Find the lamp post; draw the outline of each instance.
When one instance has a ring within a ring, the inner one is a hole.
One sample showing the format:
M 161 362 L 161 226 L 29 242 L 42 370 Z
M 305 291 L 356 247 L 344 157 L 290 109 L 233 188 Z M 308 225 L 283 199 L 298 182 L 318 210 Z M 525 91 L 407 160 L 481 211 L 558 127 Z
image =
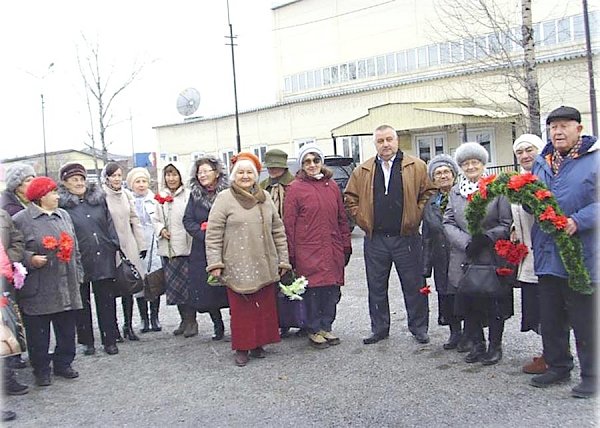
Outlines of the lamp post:
M 49 64 L 49 65 L 45 74 L 41 79 L 42 81 L 42 85 L 40 97 L 41 101 L 42 126 L 43 142 L 43 147 L 44 169 L 44 175 L 48 177 L 48 169 L 47 154 L 46 143 L 45 120 L 45 106 L 43 90 L 43 83 L 45 79 L 50 73 L 55 63 L 53 62 Z
M 229 31 L 229 36 L 224 36 L 230 39 L 230 43 L 228 43 L 231 47 L 232 66 L 233 74 L 233 88 L 234 92 L 235 112 L 236 134 L 236 143 L 237 153 L 241 152 L 241 141 L 239 127 L 239 118 L 238 109 L 237 94 L 236 79 L 235 64 L 234 47 L 233 38 L 234 40 L 232 25 L 230 21 L 229 8 L 229 0 L 227 0 L 227 12 Z

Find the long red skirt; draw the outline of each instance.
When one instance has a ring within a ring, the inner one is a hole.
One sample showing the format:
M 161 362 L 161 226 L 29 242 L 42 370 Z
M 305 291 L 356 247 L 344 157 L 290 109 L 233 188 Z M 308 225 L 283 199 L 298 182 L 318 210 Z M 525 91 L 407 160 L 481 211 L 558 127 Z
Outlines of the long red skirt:
M 239 294 L 227 288 L 228 297 L 230 308 L 230 325 L 232 344 L 232 350 L 251 350 L 264 345 L 272 343 L 276 343 L 280 341 L 278 318 L 274 285 L 270 285 L 265 287 L 253 294 Z

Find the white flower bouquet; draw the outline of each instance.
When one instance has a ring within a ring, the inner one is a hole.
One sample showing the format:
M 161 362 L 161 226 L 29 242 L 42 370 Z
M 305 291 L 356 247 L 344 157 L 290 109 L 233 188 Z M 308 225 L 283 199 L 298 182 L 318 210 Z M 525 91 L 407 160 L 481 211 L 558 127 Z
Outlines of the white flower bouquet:
M 288 285 L 279 282 L 279 287 L 283 295 L 284 295 L 290 300 L 303 300 L 302 294 L 306 291 L 306 288 L 308 284 L 308 280 L 303 276 L 297 277 L 293 276 L 294 280 Z

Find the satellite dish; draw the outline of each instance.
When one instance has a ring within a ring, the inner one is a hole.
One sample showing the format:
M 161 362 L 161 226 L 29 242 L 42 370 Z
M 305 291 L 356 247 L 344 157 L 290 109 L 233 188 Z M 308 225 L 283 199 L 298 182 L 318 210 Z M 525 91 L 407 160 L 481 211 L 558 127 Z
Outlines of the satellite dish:
M 200 95 L 199 91 L 194 88 L 187 88 L 180 93 L 177 99 L 177 109 L 180 114 L 184 116 L 189 116 L 193 114 L 198 108 L 200 101 Z

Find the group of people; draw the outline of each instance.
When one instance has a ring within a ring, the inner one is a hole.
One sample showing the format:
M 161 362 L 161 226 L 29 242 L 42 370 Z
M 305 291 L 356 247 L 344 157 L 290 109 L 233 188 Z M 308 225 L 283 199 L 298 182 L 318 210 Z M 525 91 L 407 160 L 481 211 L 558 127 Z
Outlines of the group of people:
M 103 168 L 100 185 L 87 181 L 87 170 L 78 162 L 61 166 L 59 183 L 35 173 L 29 165 L 18 164 L 8 167 L 0 214 L 6 234 L 1 241 L 12 262 L 22 262 L 29 272 L 21 289 L 14 290 L 27 333 L 27 350 L 37 386 L 51 385 L 51 364 L 55 376 L 74 378 L 79 375 L 72 367 L 78 341 L 87 356 L 96 353 L 90 291 L 94 293 L 101 342 L 107 355 L 118 354 L 117 342 L 139 340 L 132 323 L 135 298 L 142 322 L 142 333 L 162 330 L 159 320 L 160 298 L 149 302 L 141 294 L 119 296 L 115 282 L 117 267 L 124 256 L 144 275 L 163 268 L 167 305 L 177 305 L 181 320 L 173 334 L 188 338 L 198 335 L 197 312 L 209 314 L 213 324 L 213 340 L 223 340 L 225 329 L 221 310 L 229 307 L 231 342 L 236 366 L 245 366 L 251 358 L 265 358 L 264 346 L 281 340 L 290 327 L 299 327 L 314 348 L 323 349 L 342 342 L 332 329 L 352 249 L 346 210 L 364 232 L 364 258 L 372 334 L 362 341 L 367 346 L 388 338 L 390 331 L 388 284 L 392 263 L 400 279 L 409 329 L 418 343 L 428 343 L 429 312 L 427 279 L 433 275 L 438 297 L 438 325 L 449 325 L 450 337 L 443 347 L 466 353 L 465 362 L 491 365 L 501 361 L 504 321 L 513 315 L 513 289 L 498 297 L 473 297 L 459 292 L 463 263 L 492 251 L 495 242 L 503 238 L 525 243 L 532 251 L 519 266 L 518 283 L 522 291 L 522 331 L 533 330 L 542 335 L 543 352 L 522 370 L 538 375 L 530 379 L 533 386 L 544 387 L 567 380 L 574 363 L 569 350 L 569 326 L 574 329 L 583 382 L 571 390 L 574 396 L 585 397 L 596 394 L 595 297 L 573 291 L 553 238 L 537 227 L 528 207 L 512 205 L 504 196 L 489 203 L 480 233 L 471 237 L 464 212 L 481 179 L 487 175 L 488 152 L 478 143 L 461 143 L 453 157 L 442 153 L 428 163 L 400 151 L 396 129 L 385 124 L 374 130 L 374 144 L 377 154 L 354 169 L 346 189 L 339 189 L 318 145 L 308 143 L 299 149 L 297 175 L 289 173 L 286 153 L 276 149 L 266 153 L 267 180 L 257 181 L 263 165 L 253 153 L 242 152 L 232 157 L 229 175 L 219 158 L 207 155 L 194 161 L 189 178 L 178 162 L 168 162 L 159 173 L 159 193 L 150 191 L 150 176 L 146 168 L 134 168 L 125 176 L 121 166 L 111 162 Z M 596 137 L 583 136 L 579 111 L 562 106 L 548 115 L 549 144 L 528 133 L 514 141 L 513 150 L 522 171 L 532 171 L 552 192 L 568 219 L 566 233 L 580 237 L 593 286 L 597 285 L 597 164 Z M 276 296 L 280 279 L 304 276 L 309 283 L 302 301 L 302 318 L 296 326 L 282 322 L 288 309 Z M 17 382 L 11 368 L 24 366 L 19 355 L 4 360 L 4 391 L 10 394 L 26 393 L 27 388 Z M 124 323 L 121 330 L 117 324 L 116 298 L 121 297 Z M 49 355 L 51 323 L 56 337 L 56 349 Z M 488 346 L 483 332 L 488 327 Z

